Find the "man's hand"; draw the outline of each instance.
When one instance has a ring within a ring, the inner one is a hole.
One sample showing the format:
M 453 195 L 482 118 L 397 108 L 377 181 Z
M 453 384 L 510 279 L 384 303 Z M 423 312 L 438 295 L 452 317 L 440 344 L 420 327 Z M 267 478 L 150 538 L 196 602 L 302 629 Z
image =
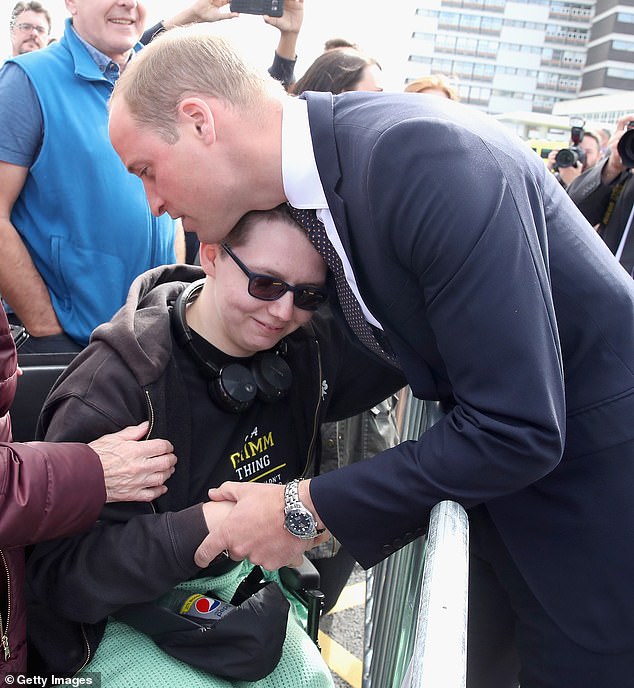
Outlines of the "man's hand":
M 301 560 L 304 552 L 327 539 L 330 535 L 326 533 L 312 540 L 302 540 L 288 533 L 283 526 L 284 516 L 284 487 L 278 485 L 226 482 L 219 487 L 208 492 L 213 502 L 229 501 L 235 503 L 234 509 L 219 523 L 214 522 L 213 529 L 201 544 L 195 555 L 195 563 L 200 567 L 205 567 L 219 554 L 224 550 L 228 551 L 231 558 L 237 560 L 248 558 L 251 563 L 260 565 L 269 570 L 273 570 L 286 565 L 297 565 Z
M 149 425 L 146 421 L 137 426 L 130 426 L 116 433 L 106 435 L 88 444 L 99 456 L 103 468 L 106 488 L 107 502 L 126 501 L 151 501 L 168 491 L 163 483 L 173 474 L 176 461 L 172 444 L 166 440 L 156 439 L 141 441 L 147 432 Z

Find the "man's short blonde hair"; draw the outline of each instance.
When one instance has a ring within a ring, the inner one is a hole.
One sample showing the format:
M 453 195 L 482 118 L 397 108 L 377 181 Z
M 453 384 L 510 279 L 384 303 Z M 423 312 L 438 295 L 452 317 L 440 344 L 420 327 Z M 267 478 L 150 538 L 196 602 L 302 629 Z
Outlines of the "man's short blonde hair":
M 197 96 L 216 97 L 239 109 L 254 108 L 261 99 L 275 93 L 281 97 L 285 95 L 283 87 L 266 72 L 257 68 L 240 55 L 230 42 L 220 37 L 204 33 L 194 27 L 173 28 L 155 39 L 135 56 L 117 80 L 111 99 L 111 103 L 118 98 L 123 98 L 134 120 L 140 124 L 148 125 L 170 143 L 174 143 L 178 138 L 176 124 L 179 103 L 186 97 Z

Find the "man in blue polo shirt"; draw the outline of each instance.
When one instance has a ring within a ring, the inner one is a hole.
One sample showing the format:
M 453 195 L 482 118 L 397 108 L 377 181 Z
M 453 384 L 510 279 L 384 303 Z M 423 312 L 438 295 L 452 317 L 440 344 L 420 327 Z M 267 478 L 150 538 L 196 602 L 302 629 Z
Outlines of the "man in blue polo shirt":
M 8 60 L 0 72 L 0 240 L 4 255 L 0 267 L 0 292 L 12 311 L 11 318 L 21 321 L 31 335 L 29 351 L 74 351 L 84 347 L 94 327 L 110 318 L 123 303 L 131 282 L 141 271 L 174 261 L 175 224 L 168 216 L 152 217 L 140 181 L 129 175 L 112 148 L 107 134 L 107 101 L 117 78 L 140 45 L 138 41 L 145 23 L 145 8 L 134 0 L 114 4 L 109 0 L 66 0 L 70 15 L 62 39 L 51 46 Z

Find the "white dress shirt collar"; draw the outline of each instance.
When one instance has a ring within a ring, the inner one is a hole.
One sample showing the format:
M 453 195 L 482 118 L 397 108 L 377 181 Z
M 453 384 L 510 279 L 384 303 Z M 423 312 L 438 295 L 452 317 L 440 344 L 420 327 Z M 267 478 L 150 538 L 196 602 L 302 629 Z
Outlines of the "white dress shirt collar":
M 318 209 L 329 208 L 319 176 L 312 145 L 307 108 L 307 102 L 303 99 L 289 97 L 284 104 L 282 128 L 282 172 L 285 194 L 288 201 L 291 205 L 299 209 Z
M 366 320 L 376 327 L 383 328 L 366 305 L 360 293 L 353 270 L 336 229 L 326 198 L 319 174 L 312 145 L 306 100 L 293 97 L 289 97 L 284 101 L 282 125 L 282 173 L 284 189 L 287 200 L 294 207 L 300 209 L 315 209 L 318 217 L 324 224 L 329 239 L 341 259 L 346 279 L 359 303 Z

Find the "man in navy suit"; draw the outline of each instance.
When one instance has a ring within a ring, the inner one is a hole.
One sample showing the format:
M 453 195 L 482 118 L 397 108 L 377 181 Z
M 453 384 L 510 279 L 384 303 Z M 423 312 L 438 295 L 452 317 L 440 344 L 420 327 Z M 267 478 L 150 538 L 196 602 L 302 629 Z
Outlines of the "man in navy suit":
M 348 283 L 368 323 L 378 329 L 387 354 L 393 351 L 416 397 L 442 400 L 447 415 L 415 442 L 407 442 L 355 465 L 289 486 L 226 484 L 210 496 L 237 503 L 225 521 L 209 522 L 210 533 L 196 556 L 202 566 L 223 549 L 271 568 L 288 562 L 332 532 L 365 568 L 371 566 L 420 535 L 431 508 L 442 499 L 456 500 L 469 511 L 471 531 L 469 686 L 539 688 L 590 688 L 631 684 L 634 661 L 634 547 L 634 284 L 534 153 L 488 117 L 452 101 L 417 94 L 311 93 L 295 100 L 245 62 L 221 39 L 177 30 L 156 41 L 131 64 L 117 84 L 111 105 L 110 136 L 127 169 L 141 177 L 153 212 L 182 218 L 184 227 L 208 242 L 219 241 L 247 210 L 272 207 L 285 200 L 297 208 L 315 209 L 329 238 L 319 246 L 338 251 Z

